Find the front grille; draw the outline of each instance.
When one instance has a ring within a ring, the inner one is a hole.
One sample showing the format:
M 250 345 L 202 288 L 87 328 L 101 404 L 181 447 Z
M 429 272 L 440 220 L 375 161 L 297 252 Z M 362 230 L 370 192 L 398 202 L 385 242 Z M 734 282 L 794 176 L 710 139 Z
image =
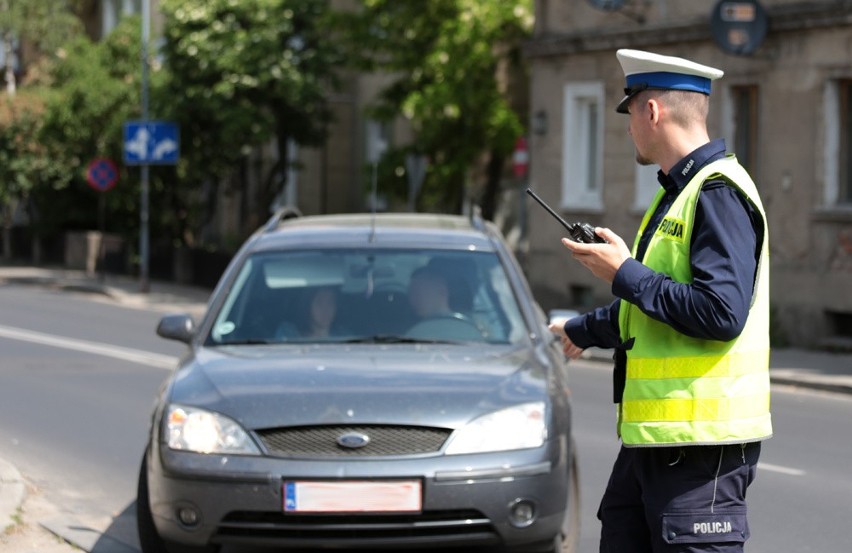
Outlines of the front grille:
M 441 511 L 416 514 L 384 515 L 299 515 L 264 512 L 231 512 L 219 524 L 214 540 L 217 543 L 236 543 L 279 546 L 289 545 L 303 547 L 320 544 L 325 547 L 336 544 L 351 547 L 375 547 L 396 545 L 419 546 L 438 545 L 495 545 L 501 540 L 486 516 L 475 510 L 459 511 Z
M 438 452 L 451 433 L 451 429 L 409 426 L 369 425 L 354 426 L 346 425 L 330 426 L 290 427 L 262 430 L 256 432 L 271 455 L 282 457 L 330 457 L 399 456 L 420 455 Z M 348 448 L 338 445 L 337 441 L 340 436 L 350 433 L 360 433 L 369 437 L 369 442 L 366 446 L 358 448 Z

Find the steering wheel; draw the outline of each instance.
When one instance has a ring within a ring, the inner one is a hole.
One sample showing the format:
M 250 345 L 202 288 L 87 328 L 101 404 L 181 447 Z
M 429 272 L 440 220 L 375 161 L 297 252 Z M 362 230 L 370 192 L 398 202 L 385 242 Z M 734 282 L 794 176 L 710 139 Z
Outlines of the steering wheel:
M 414 338 L 459 341 L 479 341 L 483 340 L 483 334 L 472 320 L 462 313 L 455 312 L 428 317 L 414 324 L 407 332 L 407 336 Z

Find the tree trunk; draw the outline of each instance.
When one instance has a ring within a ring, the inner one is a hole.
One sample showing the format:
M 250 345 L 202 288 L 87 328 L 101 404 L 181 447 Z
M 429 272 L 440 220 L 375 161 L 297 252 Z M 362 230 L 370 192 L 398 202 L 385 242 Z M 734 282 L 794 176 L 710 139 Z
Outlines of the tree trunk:
M 485 220 L 493 221 L 497 208 L 497 203 L 503 172 L 505 157 L 498 154 L 493 151 L 490 154 L 486 169 L 486 184 L 481 201 L 482 215 Z
M 33 264 L 37 266 L 42 264 L 42 251 L 41 228 L 39 214 L 31 197 L 26 198 L 26 207 L 29 218 L 29 225 L 31 232 L 31 249 L 32 247 L 31 257 Z
M 273 211 L 273 204 L 277 200 L 280 205 L 274 206 L 277 208 L 283 207 L 285 189 L 287 185 L 289 162 L 289 155 L 288 146 L 290 137 L 280 124 L 276 134 L 275 148 L 276 154 L 276 160 L 263 180 L 261 191 L 261 200 L 264 207 Z
M 2 208 L 2 233 L 3 255 L 3 259 L 7 262 L 12 259 L 12 237 L 11 233 L 12 229 L 12 215 L 14 211 L 13 207 L 8 203 L 5 203 Z

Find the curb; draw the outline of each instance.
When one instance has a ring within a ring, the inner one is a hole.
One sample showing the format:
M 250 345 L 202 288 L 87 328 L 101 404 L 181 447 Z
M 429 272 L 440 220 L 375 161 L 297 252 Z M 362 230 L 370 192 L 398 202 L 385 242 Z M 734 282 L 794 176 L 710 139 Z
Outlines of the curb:
M 0 282 L 27 285 L 41 286 L 58 290 L 63 290 L 99 294 L 118 299 L 125 294 L 121 291 L 99 283 L 94 283 L 86 279 L 73 280 L 56 278 L 51 276 L 21 275 L 22 276 L 13 275 L 0 277 Z
M 780 384 L 799 388 L 831 392 L 852 395 L 852 378 L 846 378 L 841 381 L 834 377 L 828 377 L 816 375 L 812 375 L 806 376 L 782 369 L 770 370 L 770 380 L 772 384 Z
M 21 475 L 14 465 L 0 458 L 0 532 L 4 532 L 6 529 L 19 523 L 16 519 L 18 515 L 18 510 L 26 495 L 25 483 Z
M 852 375 L 825 375 L 806 370 L 800 370 L 776 367 L 770 366 L 769 371 L 771 384 L 775 384 L 805 389 L 852 395 Z M 581 356 L 583 360 L 612 366 L 612 351 L 593 347 L 585 350 Z

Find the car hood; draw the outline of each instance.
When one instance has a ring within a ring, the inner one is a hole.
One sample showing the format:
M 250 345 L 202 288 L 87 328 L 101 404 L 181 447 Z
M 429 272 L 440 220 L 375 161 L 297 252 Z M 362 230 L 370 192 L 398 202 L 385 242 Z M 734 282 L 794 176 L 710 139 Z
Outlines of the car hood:
M 242 347 L 200 348 L 175 375 L 170 393 L 170 401 L 205 408 L 227 415 L 249 429 L 318 424 L 405 424 L 457 428 L 479 415 L 519 403 L 544 400 L 547 386 L 545 367 L 529 348 L 484 346 L 473 347 L 389 346 Z

